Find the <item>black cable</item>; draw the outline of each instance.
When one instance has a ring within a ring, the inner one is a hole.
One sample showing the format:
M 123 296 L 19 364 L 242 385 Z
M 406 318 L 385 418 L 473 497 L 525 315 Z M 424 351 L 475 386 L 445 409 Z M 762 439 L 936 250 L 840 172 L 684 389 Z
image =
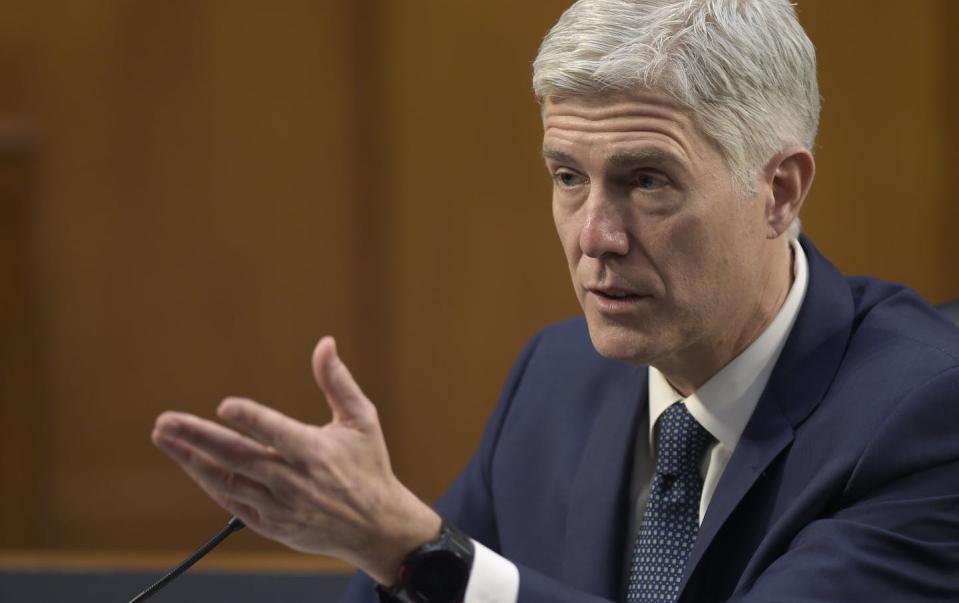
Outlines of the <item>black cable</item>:
M 232 517 L 224 528 L 205 544 L 192 553 L 189 557 L 144 591 L 132 599 L 129 603 L 138 603 L 151 597 L 168 583 L 187 570 L 230 535 L 244 527 L 244 523 L 238 517 Z

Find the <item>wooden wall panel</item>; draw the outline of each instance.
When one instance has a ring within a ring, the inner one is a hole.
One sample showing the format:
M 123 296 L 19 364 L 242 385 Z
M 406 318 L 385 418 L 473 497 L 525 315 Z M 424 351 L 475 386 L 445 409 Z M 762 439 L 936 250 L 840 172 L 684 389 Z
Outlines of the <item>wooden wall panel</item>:
M 40 436 L 38 405 L 42 400 L 40 375 L 34 370 L 38 352 L 36 342 L 40 327 L 32 306 L 33 299 L 31 250 L 31 193 L 34 183 L 34 158 L 32 144 L 22 124 L 9 123 L 0 125 L 0 284 L 0 316 L 17 318 L 2 321 L 5 344 L 0 349 L 0 399 L 6 402 L 0 406 L 0 432 L 0 472 L 4 484 L 0 517 L 0 532 L 8 545 L 24 546 L 34 541 L 41 526 L 35 510 L 40 498 L 36 468 L 40 460 L 37 440 Z
M 393 27 L 388 77 L 391 84 L 390 137 L 397 152 L 393 158 L 390 195 L 394 214 L 390 227 L 396 248 L 390 264 L 395 355 L 391 375 L 394 395 L 382 404 L 390 429 L 388 435 L 398 472 L 428 499 L 439 495 L 476 447 L 484 420 L 492 408 L 510 364 L 528 338 L 543 325 L 578 311 L 552 224 L 548 179 L 540 157 L 540 124 L 530 85 L 530 64 L 542 35 L 562 10 L 563 2 L 527 4 L 502 1 L 439 3 L 425 1 L 392 3 L 389 21 Z
M 940 272 L 934 281 L 940 290 L 933 292 L 930 286 L 930 296 L 934 301 L 959 300 L 959 252 L 959 200 L 956 193 L 955 170 L 959 162 L 959 146 L 955 143 L 959 135 L 959 112 L 955 111 L 959 104 L 959 62 L 953 59 L 959 55 L 959 38 L 954 34 L 959 28 L 959 3 L 944 1 L 938 5 L 938 46 L 937 61 L 939 66 L 936 71 L 937 89 L 933 104 L 933 112 L 937 119 L 938 147 L 929 149 L 929 153 L 937 155 L 941 169 L 936 176 L 941 183 L 941 196 L 933 201 L 941 212 L 938 218 L 939 240 L 941 244 Z
M 328 416 L 310 378 L 307 357 L 318 335 L 337 334 L 343 356 L 381 411 L 397 472 L 424 499 L 437 496 L 470 455 L 511 361 L 537 328 L 578 311 L 550 216 L 549 185 L 539 157 L 540 125 L 528 78 L 538 42 L 568 1 L 286 0 L 277 3 L 98 0 L 66 5 L 44 0 L 16 5 L 12 18 L 0 17 L 0 117 L 30 124 L 36 139 L 30 166 L 0 174 L 23 184 L 27 211 L 3 224 L 13 261 L 0 266 L 24 277 L 20 306 L 3 305 L 3 332 L 32 319 L 37 328 L 0 340 L 6 358 L 32 345 L 36 356 L 20 362 L 18 390 L 2 387 L 4 450 L 23 446 L 28 465 L 0 467 L 31 498 L 0 497 L 0 518 L 26 513 L 24 530 L 1 529 L 0 546 L 112 550 L 190 548 L 224 517 L 148 440 L 150 424 L 161 409 L 173 407 L 209 415 L 222 395 L 252 396 L 306 420 L 323 421 Z M 959 125 L 953 109 L 959 79 L 954 62 L 959 11 L 947 0 L 917 2 L 905 13 L 898 2 L 801 0 L 800 15 L 819 50 L 824 109 L 818 153 L 819 175 L 803 219 L 811 236 L 845 271 L 874 273 L 909 283 L 936 302 L 959 294 L 953 261 L 959 249 L 952 232 L 959 216 L 949 185 Z M 240 534 L 230 549 L 276 551 L 252 534 Z
M 35 205 L 38 176 L 35 132 L 25 114 L 34 99 L 24 81 L 36 68 L 35 58 L 30 51 L 23 13 L 0 13 L 0 73 L 5 75 L 0 96 L 0 342 L 0 480 L 0 542 L 10 546 L 24 546 L 36 542 L 44 519 L 35 511 L 41 500 L 39 468 L 46 461 L 41 444 L 43 436 L 43 376 L 39 368 L 39 338 L 45 327 L 33 304 L 38 295 L 34 282 L 34 272 L 36 268 Z
M 955 55 L 948 47 L 959 24 L 951 1 L 912 2 L 907 11 L 897 2 L 830 2 L 826 0 L 806 0 L 798 5 L 801 18 L 818 50 L 823 113 L 816 152 L 819 171 L 803 216 L 806 230 L 841 269 L 850 274 L 868 273 L 908 284 L 935 302 L 959 297 L 959 274 L 952 268 L 959 251 L 953 232 L 956 224 L 955 200 L 950 187 L 951 163 L 947 160 L 957 132 L 945 91 L 956 86 Z
M 348 352 L 356 340 L 354 250 L 357 227 L 352 206 L 352 75 L 348 49 L 352 42 L 349 3 L 149 3 L 107 2 L 30 6 L 31 48 L 42 67 L 28 75 L 37 100 L 28 117 L 39 129 L 39 182 L 33 213 L 37 252 L 34 309 L 43 320 L 42 377 L 45 395 L 39 444 L 47 458 L 33 467 L 40 480 L 42 530 L 33 545 L 52 547 L 187 547 L 224 517 L 148 440 L 152 420 L 161 409 L 173 407 L 209 415 L 222 395 L 237 393 L 260 398 L 313 421 L 327 416 L 310 376 L 307 358 L 318 335 L 336 331 Z

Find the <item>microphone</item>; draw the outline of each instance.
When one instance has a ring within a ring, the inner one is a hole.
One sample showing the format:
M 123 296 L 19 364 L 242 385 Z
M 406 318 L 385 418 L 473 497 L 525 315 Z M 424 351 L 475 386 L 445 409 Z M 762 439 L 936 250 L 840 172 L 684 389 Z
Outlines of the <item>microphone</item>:
M 246 526 L 239 518 L 233 516 L 225 527 L 206 543 L 195 551 L 186 559 L 170 571 L 158 581 L 132 599 L 128 603 L 137 603 L 150 598 L 174 579 L 192 566 L 231 534 Z

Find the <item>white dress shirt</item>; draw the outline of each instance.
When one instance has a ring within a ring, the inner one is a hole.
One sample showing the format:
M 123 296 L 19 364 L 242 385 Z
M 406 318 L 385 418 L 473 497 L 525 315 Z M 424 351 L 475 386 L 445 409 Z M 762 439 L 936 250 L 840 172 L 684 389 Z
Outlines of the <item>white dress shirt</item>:
M 649 366 L 648 392 L 649 412 L 643 436 L 638 438 L 630 488 L 632 514 L 629 520 L 625 568 L 629 566 L 632 550 L 649 494 L 650 483 L 655 467 L 655 427 L 657 419 L 674 402 L 683 401 L 691 415 L 710 433 L 715 440 L 704 457 L 701 468 L 704 484 L 700 504 L 699 520 L 701 524 L 721 477 L 767 383 L 797 316 L 808 285 L 808 269 L 806 257 L 798 241 L 792 241 L 793 281 L 784 303 L 772 321 L 756 340 L 684 401 L 658 369 Z M 519 585 L 519 571 L 513 563 L 474 541 L 475 556 L 463 603 L 516 603 Z

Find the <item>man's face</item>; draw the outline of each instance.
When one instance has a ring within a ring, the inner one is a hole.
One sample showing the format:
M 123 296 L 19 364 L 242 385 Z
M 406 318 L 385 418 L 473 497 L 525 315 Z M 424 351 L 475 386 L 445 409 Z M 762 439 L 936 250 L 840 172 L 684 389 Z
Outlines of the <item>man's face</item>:
M 574 288 L 585 314 L 593 344 L 603 356 L 644 364 L 677 364 L 732 345 L 730 340 L 741 337 L 769 280 L 764 261 L 768 230 L 763 199 L 769 190 L 760 186 L 754 198 L 744 198 L 717 146 L 702 134 L 686 109 L 661 92 L 644 92 L 546 102 L 543 110 L 544 154 L 553 182 L 553 216 L 572 276 Z

